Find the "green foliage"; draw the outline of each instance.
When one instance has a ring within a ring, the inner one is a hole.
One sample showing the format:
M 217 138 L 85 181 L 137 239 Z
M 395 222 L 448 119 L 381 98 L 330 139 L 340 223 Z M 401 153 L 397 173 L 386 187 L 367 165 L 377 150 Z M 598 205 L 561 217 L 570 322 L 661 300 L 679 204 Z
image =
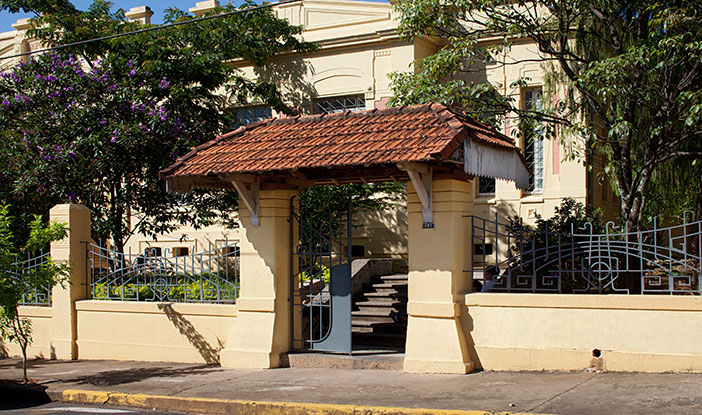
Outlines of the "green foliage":
M 330 268 L 322 264 L 316 264 L 311 270 L 300 272 L 298 276 L 301 282 L 311 281 L 317 279 L 321 279 L 327 285 L 330 281 Z
M 405 198 L 406 192 L 404 183 L 394 182 L 385 183 L 363 184 L 348 184 L 336 186 L 317 186 L 306 188 L 300 193 L 299 202 L 301 208 L 311 223 L 327 223 L 330 215 L 336 215 L 346 212 L 350 200 L 354 211 L 368 210 L 372 211 L 390 208 Z
M 40 216 L 36 216 L 29 224 L 29 236 L 22 245 L 17 242 L 13 233 L 12 219 L 9 206 L 3 202 L 0 206 L 0 338 L 17 343 L 22 350 L 23 356 L 25 381 L 27 380 L 26 369 L 26 349 L 32 341 L 31 320 L 19 316 L 18 305 L 25 293 L 31 293 L 37 290 L 46 289 L 65 282 L 68 276 L 69 264 L 63 263 L 56 263 L 50 260 L 42 266 L 29 272 L 24 272 L 20 275 L 15 275 L 17 259 L 22 255 L 35 252 L 49 245 L 53 241 L 60 240 L 67 236 L 67 227 L 61 223 L 45 224 Z
M 131 279 L 138 282 L 126 283 L 117 283 L 113 284 L 99 283 L 94 286 L 92 299 L 99 300 L 114 300 L 159 301 L 164 298 L 168 301 L 180 302 L 215 301 L 236 301 L 239 285 L 238 281 L 229 281 L 222 279 L 218 279 L 216 284 L 206 279 L 215 276 L 203 274 L 202 282 L 192 276 L 178 276 L 168 277 L 170 284 L 167 293 L 156 294 L 149 278 L 143 276 Z M 219 299 L 217 291 L 218 286 L 220 291 Z
M 698 1 L 622 1 L 558 0 L 546 1 L 468 0 L 397 0 L 394 6 L 400 17 L 400 30 L 406 37 L 440 36 L 448 42 L 437 54 L 415 62 L 416 72 L 393 74 L 394 103 L 410 104 L 435 100 L 456 106 L 471 116 L 498 124 L 505 117 L 519 117 L 513 135 L 521 134 L 524 125 L 544 124 L 546 138 L 559 139 L 566 148 L 568 159 L 602 158 L 605 170 L 621 200 L 620 215 L 632 230 L 640 226 L 648 215 L 656 215 L 647 205 L 659 188 L 669 185 L 662 170 L 678 168 L 702 156 L 702 19 Z M 544 91 L 548 105 L 540 109 L 518 108 L 510 97 L 516 87 L 526 86 L 531 80 L 525 77 L 518 78 L 510 85 L 488 83 L 483 75 L 487 67 L 509 70 L 535 59 L 547 75 Z M 676 182 L 677 192 L 691 189 L 700 195 L 699 175 L 690 175 L 686 182 Z M 522 49 L 526 40 L 539 55 L 514 57 L 518 45 Z M 664 206 L 654 203 L 651 208 L 664 210 L 673 204 L 690 202 L 676 198 Z M 700 209 L 702 215 L 702 197 L 698 197 Z
M 157 173 L 196 146 L 239 124 L 228 106 L 248 102 L 267 103 L 282 112 L 290 113 L 273 81 L 248 78 L 229 63 L 238 59 L 250 61 L 260 70 L 277 53 L 314 50 L 314 46 L 297 40 L 302 29 L 276 17 L 269 8 L 69 48 L 66 55 L 46 54 L 4 73 L 0 81 L 0 162 L 9 168 L 0 175 L 0 195 L 11 202 L 21 225 L 31 220 L 25 213 L 45 212 L 56 203 L 77 202 L 85 204 L 93 213 L 93 237 L 101 242 L 111 238 L 118 251 L 133 233 L 153 236 L 172 231 L 185 224 L 198 228 L 221 220 L 228 224 L 238 201 L 234 192 L 195 192 L 189 195 L 169 195 Z M 67 2 L 3 1 L 0 9 L 32 11 L 38 16 L 30 33 L 48 45 L 58 45 L 138 29 L 140 25 L 126 20 L 121 10 L 112 11 L 110 2 L 98 0 L 86 11 L 78 10 Z M 167 21 L 186 21 L 195 17 L 172 8 L 167 14 Z M 139 212 L 139 221 L 129 221 L 130 212 Z M 232 5 L 212 11 L 218 13 L 235 10 Z

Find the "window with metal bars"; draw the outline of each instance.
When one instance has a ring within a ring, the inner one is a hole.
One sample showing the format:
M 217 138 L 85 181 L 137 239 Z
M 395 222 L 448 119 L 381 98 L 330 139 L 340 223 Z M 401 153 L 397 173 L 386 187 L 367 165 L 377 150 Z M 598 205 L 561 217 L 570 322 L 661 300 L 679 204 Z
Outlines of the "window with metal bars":
M 327 113 L 327 114 L 343 112 L 348 110 L 354 112 L 362 111 L 366 109 L 364 96 L 362 95 L 354 95 L 333 97 L 317 99 L 314 102 L 314 114 L 322 114 Z
M 495 178 L 479 177 L 478 186 L 478 195 L 494 195 L 496 187 L 496 182 Z
M 262 106 L 258 107 L 247 107 L 239 108 L 235 109 L 235 113 L 240 125 L 246 125 L 267 119 L 272 117 L 272 109 L 269 107 L 265 107 Z
M 543 127 L 540 123 L 530 120 L 522 123 L 522 133 L 524 144 L 524 155 L 528 165 L 532 171 L 529 181 L 529 186 L 526 190 L 531 193 L 542 193 L 544 182 L 544 147 L 543 143 L 544 135 L 544 131 Z M 523 89 L 522 96 L 523 109 L 535 111 L 543 109 L 542 92 L 542 87 Z

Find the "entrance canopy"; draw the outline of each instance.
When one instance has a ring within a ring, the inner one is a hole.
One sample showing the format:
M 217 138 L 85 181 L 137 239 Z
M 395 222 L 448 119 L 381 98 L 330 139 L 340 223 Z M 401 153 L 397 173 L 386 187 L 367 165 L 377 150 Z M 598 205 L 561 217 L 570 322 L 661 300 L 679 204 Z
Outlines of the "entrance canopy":
M 160 172 L 160 177 L 166 179 L 170 191 L 187 192 L 194 188 L 235 189 L 237 181 L 248 182 L 255 176 L 260 183 L 276 183 L 302 186 L 359 182 L 403 181 L 412 178 L 412 172 L 426 173 L 430 167 L 434 174 L 449 174 L 466 180 L 475 176 L 492 177 L 513 181 L 521 188 L 528 187 L 529 171 L 525 161 L 512 139 L 485 125 L 468 118 L 459 116 L 440 103 L 378 110 L 270 119 L 239 128 L 197 147 Z

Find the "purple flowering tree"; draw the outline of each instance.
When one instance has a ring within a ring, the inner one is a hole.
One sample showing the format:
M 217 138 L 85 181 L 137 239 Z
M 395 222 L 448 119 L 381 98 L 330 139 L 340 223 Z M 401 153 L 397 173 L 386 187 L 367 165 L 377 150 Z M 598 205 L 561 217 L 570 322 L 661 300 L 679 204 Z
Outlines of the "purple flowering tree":
M 282 98 L 279 85 L 298 85 L 304 71 L 288 71 L 280 76 L 284 79 L 248 78 L 230 62 L 243 59 L 261 70 L 278 54 L 312 50 L 316 47 L 297 39 L 302 29 L 276 17 L 270 9 L 260 9 L 225 17 L 76 46 L 65 51 L 73 56 L 43 55 L 0 76 L 0 164 L 9 167 L 0 173 L 0 198 L 10 201 L 17 223 L 29 223 L 31 213 L 44 213 L 55 203 L 73 201 L 83 203 L 93 211 L 93 238 L 100 240 L 111 239 L 120 250 L 129 236 L 136 233 L 152 236 L 171 231 L 183 223 L 197 227 L 218 220 L 227 220 L 236 206 L 236 194 L 232 192 L 169 195 L 157 172 L 194 146 L 236 127 L 238 123 L 230 106 L 250 103 L 267 104 L 282 112 L 291 113 Z M 85 11 L 78 10 L 68 1 L 0 0 L 0 10 L 33 12 L 37 27 L 28 33 L 46 45 L 58 45 L 143 28 L 137 23 L 127 21 L 122 10 L 113 11 L 109 2 L 97 0 Z M 165 22 L 184 21 L 195 17 L 177 9 L 168 9 Z M 210 12 L 214 14 L 234 10 L 232 5 Z M 138 212 L 139 219 L 130 222 L 130 212 Z
M 170 81 L 164 77 L 154 77 L 134 60 L 111 55 L 99 61 L 89 63 L 71 56 L 47 54 L 0 75 L 0 159 L 6 167 L 0 178 L 0 190 L 16 209 L 28 212 L 45 212 L 54 203 L 72 201 L 83 203 L 93 211 L 93 235 L 99 239 L 111 239 L 117 248 L 121 250 L 129 235 L 136 231 L 147 234 L 155 234 L 171 230 L 178 223 L 199 223 L 213 217 L 217 196 L 200 195 L 200 203 L 166 193 L 162 182 L 158 180 L 158 172 L 207 134 L 199 123 L 181 121 L 182 114 L 193 115 L 181 108 L 172 108 Z M 138 211 L 145 220 L 135 224 L 130 222 L 130 208 Z M 182 210 L 183 202 L 192 202 L 194 207 Z M 200 211 L 211 210 L 209 217 Z

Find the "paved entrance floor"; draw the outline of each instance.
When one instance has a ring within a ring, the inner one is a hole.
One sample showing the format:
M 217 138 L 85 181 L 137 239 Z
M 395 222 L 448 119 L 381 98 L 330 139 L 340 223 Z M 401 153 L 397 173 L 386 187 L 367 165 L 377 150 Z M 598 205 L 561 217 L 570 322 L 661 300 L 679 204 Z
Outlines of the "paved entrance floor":
M 480 411 L 563 414 L 698 414 L 702 412 L 702 374 L 572 373 L 533 372 L 529 373 L 495 372 L 481 372 L 465 375 L 427 375 L 378 370 L 289 368 L 266 370 L 237 370 L 208 365 L 111 361 L 53 361 L 40 360 L 31 362 L 28 376 L 46 387 L 50 396 L 59 396 L 62 391 L 72 389 L 169 396 L 190 399 L 194 398 L 357 405 L 403 408 L 457 409 Z M 22 363 L 17 359 L 2 359 L 0 363 L 0 379 L 20 379 Z M 189 410 L 196 412 L 197 407 L 188 406 Z

